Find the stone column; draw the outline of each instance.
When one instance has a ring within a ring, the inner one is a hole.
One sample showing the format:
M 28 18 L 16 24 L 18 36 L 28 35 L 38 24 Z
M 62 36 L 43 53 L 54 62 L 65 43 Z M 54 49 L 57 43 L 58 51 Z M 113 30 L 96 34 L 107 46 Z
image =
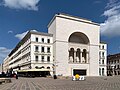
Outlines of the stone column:
M 74 51 L 74 56 L 73 61 L 76 62 L 76 51 Z
M 86 52 L 86 63 L 89 63 L 89 52 Z
M 77 51 L 76 54 L 76 60 L 78 64 L 80 60 L 80 54 L 78 53 L 81 53 Z
M 79 62 L 79 57 L 77 55 L 76 59 L 78 60 L 75 61 Z
M 80 63 L 82 63 L 82 50 L 80 53 Z
M 120 75 L 118 73 L 118 69 L 117 71 L 117 75 Z
M 69 62 L 71 62 L 70 55 L 70 50 L 68 50 L 69 54 L 68 58 L 69 57 L 68 63 Z

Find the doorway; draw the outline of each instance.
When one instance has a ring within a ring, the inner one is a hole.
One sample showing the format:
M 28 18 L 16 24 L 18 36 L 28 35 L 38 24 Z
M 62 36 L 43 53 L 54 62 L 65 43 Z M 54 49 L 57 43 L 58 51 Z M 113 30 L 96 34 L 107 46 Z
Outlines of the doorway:
M 82 75 L 86 75 L 84 76 L 88 75 L 86 73 L 86 69 L 73 69 L 73 75 L 75 76 L 77 74 Z

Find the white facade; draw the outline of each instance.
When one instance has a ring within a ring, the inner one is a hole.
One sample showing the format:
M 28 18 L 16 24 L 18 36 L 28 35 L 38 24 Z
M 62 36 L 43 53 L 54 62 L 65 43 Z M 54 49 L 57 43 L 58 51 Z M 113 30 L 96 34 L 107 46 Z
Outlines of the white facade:
M 99 25 L 91 21 L 84 19 L 64 14 L 56 14 L 51 21 L 48 26 L 48 33 L 43 33 L 32 31 L 31 31 L 21 40 L 13 51 L 9 55 L 10 62 L 9 63 L 9 68 L 13 68 L 15 70 L 22 69 L 20 70 L 27 69 L 31 69 L 43 67 L 51 70 L 51 75 L 55 74 L 57 75 L 68 76 L 72 76 L 76 74 L 78 74 L 88 76 L 99 76 L 99 68 L 103 66 L 99 66 L 99 54 L 100 36 Z
M 99 75 L 102 76 L 107 76 L 107 44 L 103 43 L 100 43 L 99 49 L 100 47 L 99 58 Z
M 20 70 L 27 70 L 31 69 L 40 68 L 50 69 L 52 71 L 53 58 L 53 54 L 52 51 L 53 53 L 52 49 L 53 51 L 52 45 L 53 41 L 52 38 L 52 34 L 43 33 L 31 31 L 29 31 L 25 37 L 19 42 L 9 55 L 7 59 L 4 60 L 4 71 L 6 72 L 6 67 L 5 67 L 7 64 L 5 62 L 9 60 L 9 69 L 13 68 L 13 71 Z M 43 52 L 42 50 L 43 48 Z
M 57 75 L 70 76 L 74 75 L 74 70 L 78 70 L 88 76 L 98 76 L 99 74 L 99 61 L 98 63 L 99 57 L 99 45 L 100 41 L 99 25 L 90 21 L 83 19 L 74 17 L 67 15 L 61 14 L 57 14 L 52 20 L 48 26 L 48 32 L 53 34 L 53 53 L 55 62 L 57 63 L 56 72 Z M 80 61 L 82 62 L 76 62 L 76 59 L 77 57 L 75 51 L 76 53 L 77 49 L 79 49 L 81 53 L 85 52 L 85 57 L 84 56 L 80 56 Z M 73 49 L 73 53 L 75 53 L 75 55 L 71 57 L 70 57 L 69 52 L 69 51 Z M 70 60 L 71 58 L 74 59 L 75 62 L 70 62 Z M 86 61 L 83 59 L 86 57 Z M 75 38 L 75 40 L 71 40 L 74 38 Z
M 2 74 L 3 70 L 3 66 L 4 65 L 0 64 L 0 74 Z
M 3 66 L 3 72 L 7 72 L 9 69 L 9 57 L 8 56 L 4 59 Z
M 52 54 L 53 50 L 53 44 L 52 46 L 53 40 L 51 33 L 49 37 L 49 34 L 48 36 L 42 35 L 38 35 L 32 34 L 31 37 L 31 67 L 34 68 L 39 67 L 43 67 L 47 69 L 48 68 L 52 69 L 51 70 L 52 71 L 53 71 L 52 68 L 53 62 L 53 52 Z M 36 38 L 38 38 L 38 41 L 36 41 Z M 38 57 L 38 61 L 37 59 Z

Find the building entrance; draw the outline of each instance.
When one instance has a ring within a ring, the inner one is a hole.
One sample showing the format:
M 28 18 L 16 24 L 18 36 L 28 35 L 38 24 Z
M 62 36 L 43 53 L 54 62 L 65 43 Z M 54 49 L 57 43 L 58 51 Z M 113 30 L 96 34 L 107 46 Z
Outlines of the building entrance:
M 73 69 L 73 75 L 75 76 L 77 74 L 82 75 L 86 75 L 86 70 L 84 69 Z

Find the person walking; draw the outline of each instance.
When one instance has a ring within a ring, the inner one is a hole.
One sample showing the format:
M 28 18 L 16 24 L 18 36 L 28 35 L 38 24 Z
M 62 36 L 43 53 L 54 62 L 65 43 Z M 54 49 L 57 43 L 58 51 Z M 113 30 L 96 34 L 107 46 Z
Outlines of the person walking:
M 18 75 L 16 73 L 16 79 L 18 79 Z

